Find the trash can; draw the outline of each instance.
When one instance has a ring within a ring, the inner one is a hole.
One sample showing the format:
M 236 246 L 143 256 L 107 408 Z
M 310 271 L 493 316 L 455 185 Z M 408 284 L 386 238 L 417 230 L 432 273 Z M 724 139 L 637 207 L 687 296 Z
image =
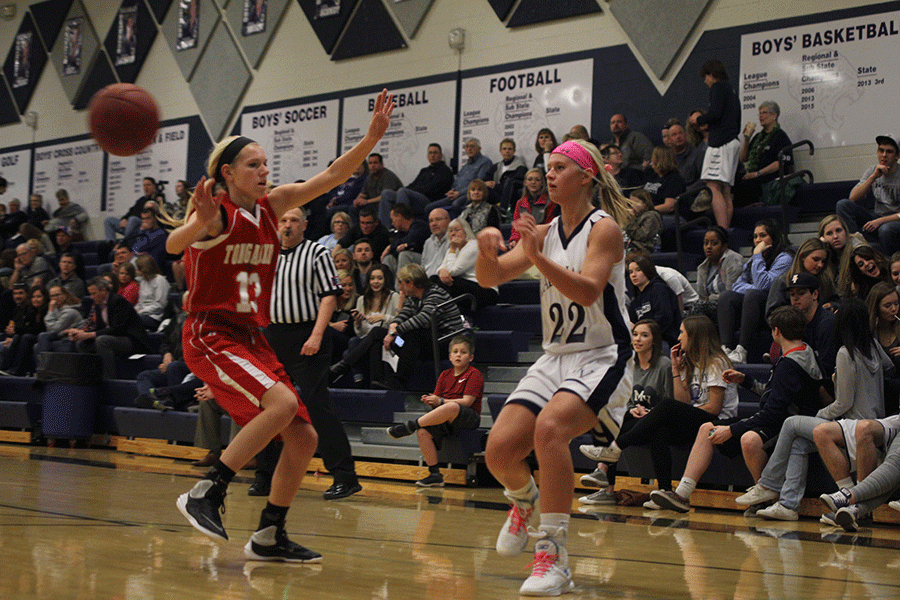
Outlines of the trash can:
M 99 387 L 102 371 L 100 356 L 93 354 L 45 352 L 38 355 L 37 378 L 43 385 L 42 422 L 43 435 L 48 438 L 85 439 L 90 438 L 93 433 L 99 398 Z

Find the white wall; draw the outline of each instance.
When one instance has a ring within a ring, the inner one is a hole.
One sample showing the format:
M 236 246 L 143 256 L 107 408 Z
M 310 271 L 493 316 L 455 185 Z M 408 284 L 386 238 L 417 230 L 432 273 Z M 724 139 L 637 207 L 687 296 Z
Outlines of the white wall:
M 628 43 L 628 38 L 607 9 L 598 15 L 508 30 L 496 17 L 486 0 L 436 0 L 408 49 L 339 62 L 329 60 L 299 5 L 292 0 L 277 33 L 243 100 L 246 106 L 404 79 L 585 50 Z M 713 0 L 671 72 L 662 82 L 649 74 L 659 89 L 663 91 L 702 31 L 872 4 L 861 0 Z M 136 83 L 155 94 L 165 119 L 197 115 L 198 109 L 164 39 L 158 35 Z M 53 67 L 48 63 L 28 109 L 39 114 L 39 124 L 34 138 L 39 141 L 86 133 L 85 113 L 71 109 Z M 854 179 L 874 160 L 874 143 L 869 145 L 824 149 L 812 157 L 799 156 L 800 166 L 813 170 L 819 181 Z M 83 0 L 102 42 L 120 6 L 118 0 Z M 1 147 L 32 143 L 32 131 L 23 124 L 0 127 Z M 13 21 L 0 23 L 0 48 L 9 49 L 28 2 L 17 0 L 18 14 Z M 461 56 L 447 46 L 447 33 L 456 26 L 466 29 L 466 48 Z

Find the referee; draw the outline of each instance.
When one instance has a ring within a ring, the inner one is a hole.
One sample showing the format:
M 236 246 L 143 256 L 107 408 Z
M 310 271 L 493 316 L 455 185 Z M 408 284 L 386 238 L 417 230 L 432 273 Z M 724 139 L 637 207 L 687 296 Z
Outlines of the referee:
M 360 491 L 350 444 L 342 425 L 335 412 L 327 387 L 331 354 L 331 340 L 328 325 L 336 305 L 336 297 L 342 293 L 331 256 L 325 247 L 303 237 L 307 223 L 305 213 L 300 207 L 285 212 L 280 221 L 281 249 L 272 293 L 270 310 L 272 323 L 263 332 L 289 376 L 300 389 L 300 396 L 308 410 L 319 439 L 318 450 L 326 468 L 333 475 L 333 484 L 322 496 L 327 500 L 344 498 Z M 265 450 L 260 456 L 262 463 L 270 463 Z

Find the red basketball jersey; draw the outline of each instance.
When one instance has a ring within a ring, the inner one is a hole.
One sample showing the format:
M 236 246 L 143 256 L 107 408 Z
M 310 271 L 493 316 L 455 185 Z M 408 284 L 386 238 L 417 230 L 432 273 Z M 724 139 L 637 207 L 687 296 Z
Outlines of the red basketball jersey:
M 270 297 L 280 245 L 277 228 L 278 221 L 266 196 L 258 200 L 252 213 L 234 204 L 226 194 L 221 204 L 227 216 L 227 224 L 223 232 L 216 238 L 193 243 L 183 254 L 189 293 L 184 309 L 191 314 L 209 312 L 219 314 L 230 322 L 263 328 L 269 324 Z

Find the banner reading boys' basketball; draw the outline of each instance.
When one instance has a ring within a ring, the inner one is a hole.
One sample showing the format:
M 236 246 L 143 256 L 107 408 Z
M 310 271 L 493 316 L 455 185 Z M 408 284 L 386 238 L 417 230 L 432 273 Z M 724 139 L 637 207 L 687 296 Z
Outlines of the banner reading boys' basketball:
M 461 126 L 460 148 L 465 139 L 472 137 L 479 138 L 484 153 L 496 161 L 499 157 L 499 145 L 502 138 L 512 138 L 517 143 L 517 153 L 525 158 L 527 164 L 531 165 L 537 156 L 535 145 L 539 129 L 551 128 L 558 140 L 576 124 L 591 125 L 593 77 L 593 58 L 569 62 L 467 78 L 462 81 Z
M 428 145 L 435 142 L 441 145 L 446 162 L 453 156 L 453 114 L 455 110 L 456 86 L 454 79 L 442 82 L 403 87 L 387 84 L 387 88 L 394 96 L 396 107 L 392 115 L 388 129 L 374 150 L 382 155 L 385 167 L 395 173 L 404 185 L 411 183 L 421 169 L 427 166 L 426 154 Z M 345 152 L 354 146 L 365 134 L 368 128 L 377 92 L 344 98 L 341 151 Z
M 100 214 L 104 153 L 93 139 L 86 137 L 77 140 L 41 146 L 34 150 L 34 169 L 32 179 L 32 193 L 41 194 L 45 199 L 52 198 L 58 189 L 65 189 L 72 201 L 78 203 L 91 215 Z M 55 210 L 55 199 L 50 201 Z
M 741 44 L 741 77 L 735 86 L 741 100 L 743 121 L 758 123 L 758 105 L 765 101 L 774 101 L 781 107 L 779 123 L 792 140 L 810 139 L 817 148 L 874 143 L 874 137 L 879 134 L 898 131 L 895 121 L 896 99 L 900 93 L 900 67 L 895 58 L 900 36 L 900 12 L 896 11 L 744 35 Z
M 151 177 L 157 181 L 166 182 L 164 186 L 165 201 L 171 203 L 175 201 L 175 184 L 178 179 L 185 179 L 187 174 L 188 146 L 190 125 L 186 123 L 160 127 L 153 143 L 137 154 L 129 157 L 109 156 L 107 172 L 107 214 L 121 216 L 131 208 L 137 198 L 144 195 L 142 185 L 144 177 Z M 190 187 L 197 182 L 188 182 Z
M 335 143 L 338 133 L 338 99 L 276 107 L 252 107 L 241 115 L 240 128 L 241 134 L 255 140 L 264 150 L 267 155 L 270 181 L 276 185 L 308 179 L 324 170 L 335 155 Z

